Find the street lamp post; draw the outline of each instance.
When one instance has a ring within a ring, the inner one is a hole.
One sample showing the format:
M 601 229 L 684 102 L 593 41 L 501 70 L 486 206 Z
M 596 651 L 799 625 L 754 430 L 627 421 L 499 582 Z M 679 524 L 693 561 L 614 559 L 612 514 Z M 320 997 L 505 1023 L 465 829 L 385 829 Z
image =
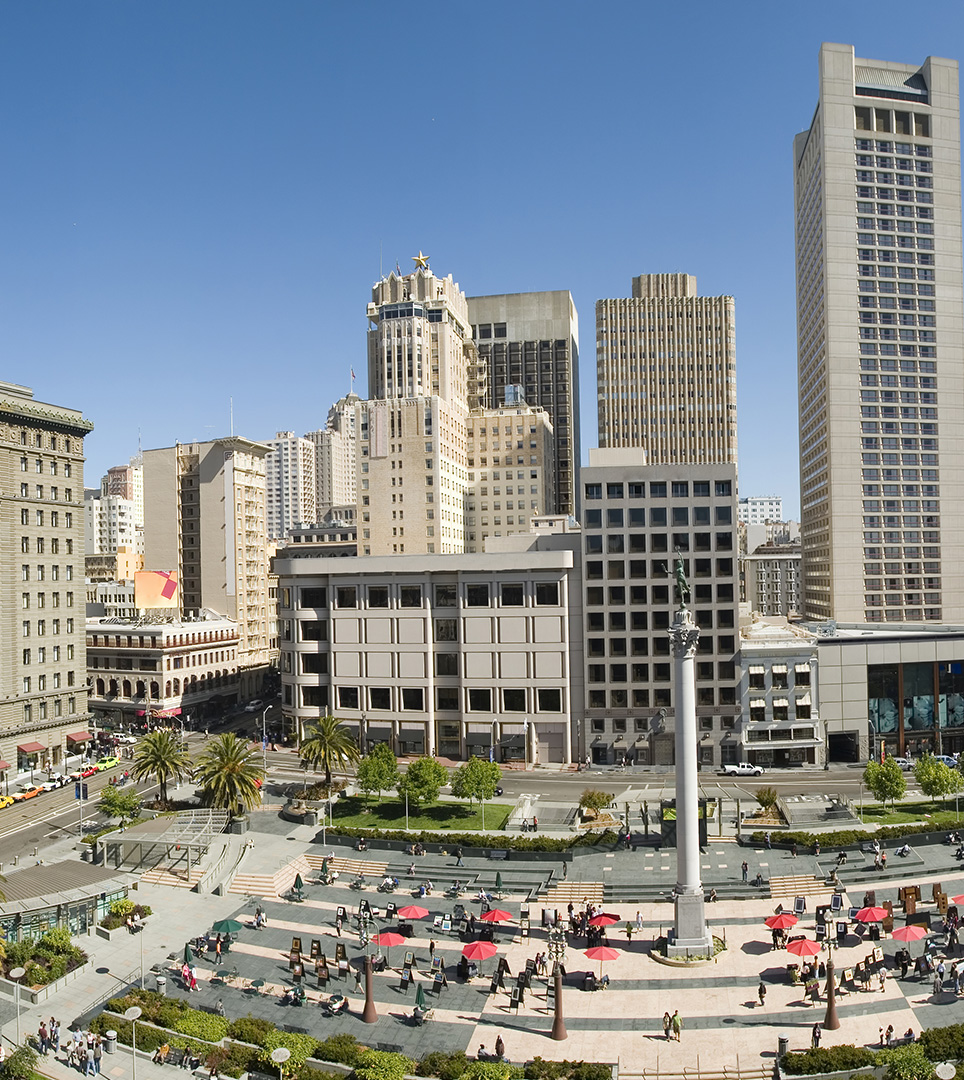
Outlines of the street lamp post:
M 263 770 L 267 773 L 267 730 L 266 721 L 267 715 L 270 710 L 270 705 L 264 709 L 262 718 L 263 734 L 263 740 L 262 744 L 263 754 Z
M 14 981 L 15 989 L 17 1028 L 17 1045 L 20 1046 L 21 1042 L 20 981 L 25 973 L 25 968 L 21 967 L 16 967 L 9 972 L 9 978 Z
M 136 1080 L 136 1022 L 142 1013 L 142 1009 L 138 1006 L 133 1006 L 125 1010 L 124 1017 L 132 1023 L 132 1080 Z
M 554 996 L 554 1017 L 551 1038 L 556 1041 L 565 1041 L 568 1037 L 563 1014 L 562 999 L 562 973 L 567 944 L 565 930 L 560 925 L 555 925 L 549 929 L 548 938 L 548 947 L 549 955 L 553 962 Z

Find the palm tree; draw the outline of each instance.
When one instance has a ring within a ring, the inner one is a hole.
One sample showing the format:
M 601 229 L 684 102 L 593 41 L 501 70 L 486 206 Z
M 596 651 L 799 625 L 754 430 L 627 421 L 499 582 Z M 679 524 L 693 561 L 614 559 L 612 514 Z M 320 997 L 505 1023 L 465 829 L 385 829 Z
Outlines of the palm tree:
M 159 784 L 161 802 L 167 802 L 167 784 L 170 779 L 178 782 L 191 776 L 191 762 L 187 753 L 182 749 L 179 735 L 170 730 L 157 730 L 145 736 L 137 746 L 131 771 L 135 781 L 156 777 Z
M 332 768 L 340 765 L 345 766 L 356 763 L 361 756 L 356 742 L 349 728 L 331 715 L 326 715 L 308 727 L 300 746 L 300 756 L 304 765 L 323 766 L 325 771 L 325 783 L 330 789 Z
M 196 766 L 196 776 L 203 790 L 203 802 L 209 806 L 233 811 L 239 803 L 248 808 L 258 805 L 261 798 L 261 785 L 265 775 L 256 752 L 250 748 L 248 742 L 239 738 L 233 733 L 226 733 L 216 738 L 199 756 Z

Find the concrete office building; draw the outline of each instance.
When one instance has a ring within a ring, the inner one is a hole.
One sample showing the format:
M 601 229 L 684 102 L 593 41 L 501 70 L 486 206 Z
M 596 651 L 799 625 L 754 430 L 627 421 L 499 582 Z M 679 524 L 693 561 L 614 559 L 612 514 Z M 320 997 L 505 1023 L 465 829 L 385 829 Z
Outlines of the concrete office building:
M 315 451 L 315 519 L 321 521 L 332 508 L 355 503 L 357 498 L 356 475 L 356 407 L 362 399 L 353 392 L 334 403 L 329 410 L 326 428 L 306 433 L 305 438 L 313 443 Z
M 332 712 L 356 732 L 363 750 L 384 741 L 399 755 L 431 754 L 455 759 L 474 755 L 532 762 L 569 762 L 572 758 L 572 715 L 580 713 L 581 657 L 578 554 L 543 524 L 534 534 L 500 538 L 506 549 L 493 553 L 332 559 L 324 549 L 290 545 L 279 553 L 273 564 L 279 580 L 282 698 L 286 727 L 299 731 L 319 717 Z
M 555 503 L 546 508 L 546 513 L 578 515 L 578 475 L 581 459 L 579 407 L 579 376 L 578 315 L 570 293 L 566 290 L 553 291 L 468 297 L 468 314 L 479 355 L 487 363 L 488 390 L 484 405 L 489 408 L 501 408 L 508 387 L 520 386 L 527 404 L 541 407 L 548 413 L 554 434 Z
M 79 411 L 34 400 L 31 388 L 0 381 L 0 487 L 5 505 L 0 545 L 0 657 L 0 779 L 12 779 L 18 772 L 63 766 L 66 754 L 86 742 L 88 717 L 84 636 L 84 608 L 83 439 L 94 427 Z
M 135 603 L 135 592 L 133 580 L 127 581 L 119 579 L 94 582 L 89 580 L 85 583 L 86 595 L 86 619 L 107 618 L 131 621 L 137 619 L 138 613 Z
M 760 525 L 770 522 L 779 522 L 783 520 L 782 496 L 748 496 L 739 498 L 739 522 L 746 524 Z
M 145 568 L 180 571 L 181 615 L 196 615 L 206 608 L 238 623 L 239 636 L 238 654 L 241 694 L 250 699 L 259 692 L 272 657 L 269 646 L 267 542 L 265 520 L 265 459 L 270 447 L 235 435 L 202 443 L 182 444 L 144 452 L 145 510 Z
M 757 547 L 751 554 L 741 557 L 741 579 L 744 585 L 743 599 L 751 611 L 762 616 L 786 616 L 799 613 L 801 601 L 801 577 L 800 568 L 802 556 L 799 544 L 791 545 L 765 545 Z
M 964 472 L 958 467 L 964 450 L 964 294 L 962 268 L 958 63 L 930 56 L 920 65 L 856 58 L 850 45 L 824 44 L 820 49 L 818 104 L 809 128 L 794 140 L 802 544 L 807 615 L 844 622 L 960 622 L 964 617 Z
M 89 492 L 85 492 L 84 505 L 85 540 L 85 555 L 96 555 L 112 553 L 122 548 L 143 552 L 143 533 L 142 522 L 138 522 L 136 505 L 133 501 L 117 495 Z
M 734 465 L 646 465 L 640 449 L 591 449 L 589 466 L 583 469 L 583 574 L 585 622 L 585 720 L 578 742 L 581 756 L 601 765 L 625 760 L 642 764 L 672 764 L 674 759 L 673 721 L 675 704 L 669 629 L 677 606 L 672 569 L 677 551 L 682 557 L 691 592 L 688 604 L 701 631 L 696 662 L 697 712 L 700 735 L 700 762 L 705 766 L 718 765 L 739 716 L 737 654 L 739 604 L 736 525 L 736 470 Z
M 268 539 L 282 540 L 289 530 L 299 525 L 316 521 L 316 476 L 315 443 L 307 437 L 300 438 L 290 431 L 277 433 L 274 439 L 265 440 L 265 444 L 271 448 L 265 459 L 266 524 Z
M 697 295 L 696 277 L 678 273 L 642 275 L 632 280 L 632 298 L 598 300 L 596 308 L 598 423 L 600 448 L 642 448 L 647 463 L 709 464 L 737 462 L 735 331 L 733 297 L 705 297 Z

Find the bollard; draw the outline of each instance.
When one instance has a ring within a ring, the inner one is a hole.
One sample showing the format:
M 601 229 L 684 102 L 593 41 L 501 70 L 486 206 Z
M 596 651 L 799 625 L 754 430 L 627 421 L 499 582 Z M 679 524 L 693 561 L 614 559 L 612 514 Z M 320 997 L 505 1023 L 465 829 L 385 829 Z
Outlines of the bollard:
M 786 1036 L 778 1036 L 778 1060 L 783 1058 L 789 1051 L 789 1038 Z

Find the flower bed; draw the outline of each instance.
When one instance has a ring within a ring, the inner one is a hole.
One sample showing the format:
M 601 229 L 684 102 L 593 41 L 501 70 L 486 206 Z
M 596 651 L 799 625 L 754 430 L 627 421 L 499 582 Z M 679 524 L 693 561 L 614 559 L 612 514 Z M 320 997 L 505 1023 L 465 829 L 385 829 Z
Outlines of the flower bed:
M 107 915 L 99 925 L 105 929 L 112 930 L 126 927 L 127 916 L 136 916 L 143 919 L 151 915 L 153 911 L 149 906 L 138 904 L 128 899 L 120 899 L 111 905 Z
M 22 966 L 26 973 L 20 981 L 25 988 L 36 988 L 43 987 L 62 978 L 88 962 L 88 955 L 73 943 L 69 931 L 65 928 L 55 928 L 45 932 L 40 939 L 5 944 L 5 953 L 0 960 L 0 973 L 5 978 L 9 978 L 9 971 Z

